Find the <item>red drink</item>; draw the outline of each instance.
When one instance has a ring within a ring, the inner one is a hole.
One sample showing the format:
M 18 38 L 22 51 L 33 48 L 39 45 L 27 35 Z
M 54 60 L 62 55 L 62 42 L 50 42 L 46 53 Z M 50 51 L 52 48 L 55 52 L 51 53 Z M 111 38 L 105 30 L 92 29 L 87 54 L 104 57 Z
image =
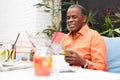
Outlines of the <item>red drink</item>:
M 35 75 L 38 76 L 50 76 L 51 71 L 52 67 L 52 56 L 48 55 L 46 56 L 34 56 L 33 61 L 34 61 L 34 65 Z

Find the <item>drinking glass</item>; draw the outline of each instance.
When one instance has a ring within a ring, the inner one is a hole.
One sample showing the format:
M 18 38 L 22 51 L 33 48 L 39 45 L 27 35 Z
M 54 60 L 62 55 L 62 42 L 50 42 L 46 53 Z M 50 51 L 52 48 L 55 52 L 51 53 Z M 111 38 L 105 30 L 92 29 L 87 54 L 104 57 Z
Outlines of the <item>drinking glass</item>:
M 5 60 L 10 60 L 14 61 L 16 56 L 16 48 L 13 48 L 13 44 L 7 44 L 5 45 L 6 53 L 6 57 L 7 59 Z
M 35 49 L 35 55 L 33 56 L 34 70 L 36 76 L 50 76 L 50 75 L 52 68 L 52 55 L 50 54 L 52 54 L 50 49 L 48 48 L 50 47 L 43 47 Z
M 6 52 L 5 48 L 3 44 L 0 44 L 0 62 L 3 61 L 7 60 L 6 59 Z

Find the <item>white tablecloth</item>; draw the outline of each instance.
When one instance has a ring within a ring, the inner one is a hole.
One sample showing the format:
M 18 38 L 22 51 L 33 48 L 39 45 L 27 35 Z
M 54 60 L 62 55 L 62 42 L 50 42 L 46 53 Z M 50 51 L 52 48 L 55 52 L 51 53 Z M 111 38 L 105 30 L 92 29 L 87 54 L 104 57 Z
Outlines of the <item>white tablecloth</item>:
M 73 72 L 59 73 L 54 73 L 54 72 L 50 74 L 52 75 L 48 76 L 35 76 L 34 71 L 34 69 L 33 68 L 29 68 L 27 69 L 23 69 L 11 71 L 4 72 L 0 72 L 0 80 L 120 80 L 120 74 L 117 74 L 109 73 L 101 71 L 90 70 L 84 69 L 76 69 L 78 68 L 73 69 L 77 72 Z

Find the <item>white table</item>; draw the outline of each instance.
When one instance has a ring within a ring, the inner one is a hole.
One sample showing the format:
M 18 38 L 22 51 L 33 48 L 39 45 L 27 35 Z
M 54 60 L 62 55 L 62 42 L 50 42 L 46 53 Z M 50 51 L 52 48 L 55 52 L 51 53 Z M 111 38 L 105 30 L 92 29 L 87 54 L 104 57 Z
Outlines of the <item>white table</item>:
M 68 62 L 67 64 L 64 60 L 64 56 L 60 55 L 62 56 L 58 55 L 60 56 L 53 56 L 53 71 L 50 76 L 41 76 L 43 77 L 39 76 L 35 76 L 34 72 L 34 68 L 30 68 L 17 70 L 12 71 L 0 72 L 0 80 L 120 80 L 120 74 L 111 73 L 100 71 L 95 70 L 91 70 L 79 68 L 73 68 L 69 67 Z M 74 71 L 76 72 L 74 72 L 60 73 L 59 74 L 57 70 L 59 70 L 62 68 L 63 69 L 72 69 Z M 22 61 L 22 63 L 17 62 L 18 67 L 19 66 L 26 65 L 26 62 L 25 65 Z M 58 69 L 56 70 L 54 69 Z
M 46 76 L 48 77 L 44 76 L 40 77 L 42 76 L 35 76 L 33 68 L 27 68 L 29 69 L 25 69 L 10 71 L 4 72 L 0 72 L 0 80 L 120 80 L 120 74 L 106 73 L 108 72 L 99 71 L 91 70 L 83 69 L 79 69 L 77 68 L 73 69 L 77 72 L 65 73 L 51 73 L 51 76 Z

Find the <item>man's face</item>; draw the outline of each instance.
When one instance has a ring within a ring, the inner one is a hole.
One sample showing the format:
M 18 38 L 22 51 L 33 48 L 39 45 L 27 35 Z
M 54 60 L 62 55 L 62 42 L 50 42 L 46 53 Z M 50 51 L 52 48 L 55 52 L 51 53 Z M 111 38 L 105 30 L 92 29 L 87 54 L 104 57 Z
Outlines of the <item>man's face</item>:
M 80 30 L 82 26 L 85 21 L 86 17 L 82 14 L 80 9 L 75 7 L 73 8 L 69 8 L 67 12 L 67 21 L 66 21 L 68 26 L 72 32 L 76 32 Z

